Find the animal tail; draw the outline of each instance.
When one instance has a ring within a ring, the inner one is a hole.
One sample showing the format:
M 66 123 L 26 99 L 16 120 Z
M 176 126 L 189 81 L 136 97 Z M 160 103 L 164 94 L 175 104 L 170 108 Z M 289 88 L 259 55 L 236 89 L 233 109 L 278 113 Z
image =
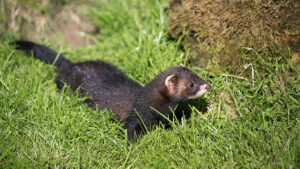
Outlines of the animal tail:
M 67 70 L 74 65 L 73 63 L 68 60 L 51 49 L 45 46 L 41 45 L 28 41 L 24 41 L 20 40 L 22 41 L 14 41 L 12 44 L 16 46 L 16 49 L 24 51 L 25 53 L 29 55 L 33 54 L 34 57 L 41 60 L 48 64 L 52 64 L 54 65 L 61 71 Z

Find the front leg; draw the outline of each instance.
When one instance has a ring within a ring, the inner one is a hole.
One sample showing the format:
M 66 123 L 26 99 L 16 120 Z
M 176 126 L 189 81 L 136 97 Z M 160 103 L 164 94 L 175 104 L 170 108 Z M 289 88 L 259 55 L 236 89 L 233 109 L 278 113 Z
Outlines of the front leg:
M 128 123 L 128 121 L 124 126 L 125 129 L 127 129 L 128 140 L 131 142 L 132 142 L 138 138 L 144 133 L 142 128 L 140 124 L 135 122 Z
M 136 112 L 132 112 L 126 119 L 123 128 L 127 129 L 128 136 L 128 140 L 132 142 L 143 135 L 145 132 L 155 125 L 157 125 L 159 121 L 164 121 L 156 112 L 149 110 L 148 111 L 144 111 L 138 115 L 137 114 Z
M 127 129 L 128 139 L 128 140 L 132 142 L 143 135 L 147 130 L 151 128 L 151 121 L 153 122 L 152 125 L 155 123 L 152 119 L 148 117 L 150 113 L 149 114 L 145 116 L 144 114 L 140 114 L 140 118 L 134 111 L 134 114 L 132 114 L 126 118 L 125 123 L 123 127 L 125 129 Z M 142 119 L 143 121 L 143 122 L 141 121 Z

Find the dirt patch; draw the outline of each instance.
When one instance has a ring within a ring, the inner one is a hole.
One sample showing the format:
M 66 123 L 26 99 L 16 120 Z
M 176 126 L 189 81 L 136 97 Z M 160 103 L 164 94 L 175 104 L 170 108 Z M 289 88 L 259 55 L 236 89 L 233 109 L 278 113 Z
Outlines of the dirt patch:
M 42 40 L 48 40 L 55 44 L 61 45 L 65 45 L 73 47 L 76 46 L 83 46 L 93 44 L 93 42 L 89 35 L 99 33 L 98 29 L 93 25 L 91 24 L 90 19 L 87 15 L 80 14 L 80 10 L 82 9 L 82 5 L 66 4 L 65 5 L 59 4 L 51 4 L 51 6 L 48 4 L 43 6 L 42 2 L 47 3 L 47 0 L 41 2 L 41 5 L 37 8 L 34 7 L 34 5 L 18 3 L 14 1 L 1 1 L 1 11 L 6 15 L 2 19 L 4 24 L 0 28 L 5 32 L 9 31 L 15 34 L 19 35 L 19 39 L 25 39 L 34 41 L 39 42 Z
M 257 62 L 256 54 L 251 58 L 241 58 L 241 51 L 245 52 L 254 51 L 262 54 L 263 59 L 270 60 L 279 55 L 277 54 L 288 47 L 292 50 L 299 53 L 300 47 L 300 0 L 231 0 L 221 1 L 199 0 L 170 0 L 170 5 L 168 25 L 168 31 L 174 38 L 183 37 L 182 44 L 191 51 L 190 58 L 195 58 L 193 62 L 197 61 L 198 65 L 205 67 L 209 60 L 212 62 L 211 67 L 215 70 L 225 70 L 232 69 L 238 72 L 241 65 L 242 61 L 253 63 Z
M 65 44 L 72 46 L 80 46 L 92 44 L 94 42 L 85 35 L 91 35 L 99 33 L 98 29 L 93 25 L 91 24 L 90 19 L 88 16 L 84 15 L 78 15 L 78 12 L 71 6 L 66 6 L 63 11 L 59 12 L 61 13 L 56 14 L 52 21 L 53 24 L 51 34 L 54 35 L 53 39 L 58 39 L 57 35 L 58 36 L 63 36 L 65 41 Z

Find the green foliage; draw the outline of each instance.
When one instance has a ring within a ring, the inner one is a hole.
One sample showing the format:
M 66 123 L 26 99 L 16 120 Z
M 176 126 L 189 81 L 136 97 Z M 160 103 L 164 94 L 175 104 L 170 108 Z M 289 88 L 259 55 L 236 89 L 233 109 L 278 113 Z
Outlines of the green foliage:
M 162 126 L 146 134 L 143 138 L 132 144 L 128 144 L 126 137 L 126 132 L 110 115 L 110 110 L 94 111 L 83 103 L 83 99 L 69 90 L 65 93 L 57 90 L 54 80 L 56 72 L 53 66 L 48 65 L 27 56 L 8 45 L 10 40 L 4 36 L 0 46 L 0 168 L 151 168 L 263 168 L 300 168 L 300 158 L 299 69 L 294 68 L 289 64 L 287 56 L 279 56 L 277 60 L 271 62 L 261 61 L 264 66 L 264 74 L 259 74 L 254 64 L 254 79 L 250 76 L 243 80 L 229 76 L 225 76 L 194 67 L 189 67 L 212 84 L 212 90 L 202 99 L 196 100 L 191 104 L 192 118 L 192 125 L 187 125 L 185 121 L 171 129 L 166 129 Z M 99 60 L 104 60 L 115 64 L 131 78 L 145 84 L 166 68 L 186 62 L 184 53 L 178 49 L 179 42 L 167 41 L 166 32 L 166 12 L 163 11 L 168 2 L 132 0 L 128 1 L 112 0 L 98 2 L 99 10 L 91 12 L 95 24 L 100 27 L 101 34 L 91 37 L 96 40 L 96 44 L 88 47 L 83 47 L 70 51 L 62 51 L 53 46 L 58 51 L 63 52 L 66 57 L 72 61 Z M 205 101 L 209 104 L 207 112 L 200 112 L 199 104 Z M 229 118 L 233 113 L 237 118 Z

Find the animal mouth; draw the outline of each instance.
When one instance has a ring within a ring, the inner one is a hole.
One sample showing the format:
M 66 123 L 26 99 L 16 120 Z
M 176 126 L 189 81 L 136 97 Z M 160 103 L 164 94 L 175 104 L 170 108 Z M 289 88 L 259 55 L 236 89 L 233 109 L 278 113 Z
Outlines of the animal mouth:
M 198 92 L 194 95 L 187 98 L 189 99 L 193 99 L 203 96 L 206 92 L 210 90 L 211 87 L 210 84 L 206 83 L 207 84 L 204 84 L 200 86 Z

